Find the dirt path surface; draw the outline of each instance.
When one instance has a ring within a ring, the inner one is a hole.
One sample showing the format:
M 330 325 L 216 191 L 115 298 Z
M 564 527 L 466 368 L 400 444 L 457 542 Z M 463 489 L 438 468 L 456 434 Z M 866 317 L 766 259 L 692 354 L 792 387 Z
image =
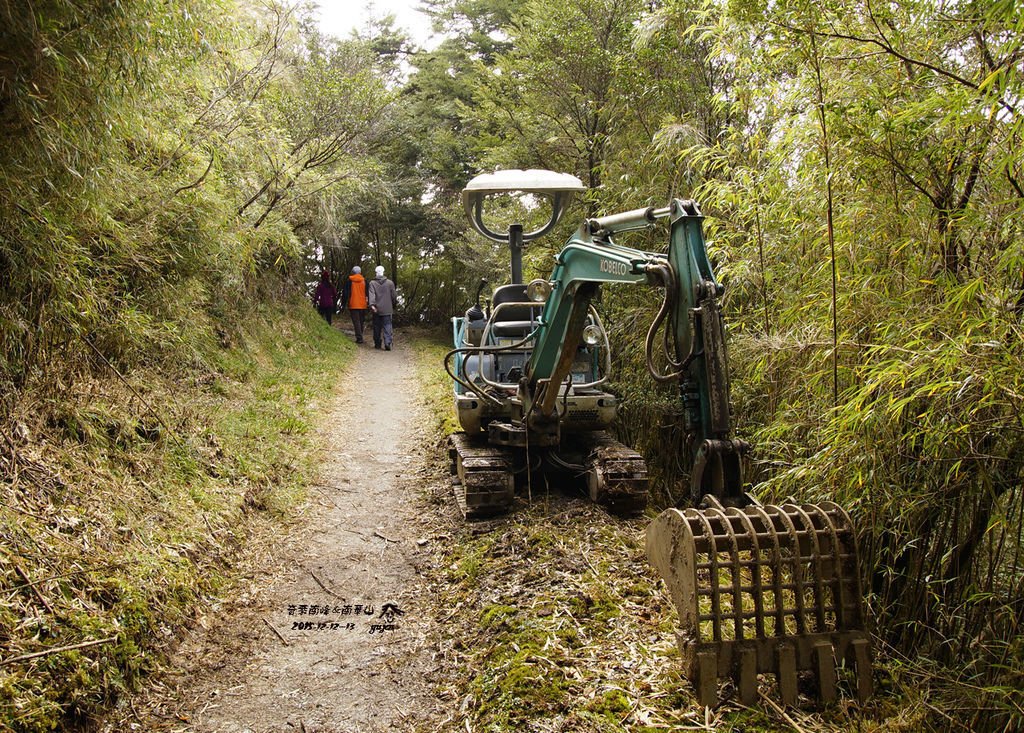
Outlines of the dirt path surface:
M 390 353 L 362 345 L 325 420 L 323 466 L 310 498 L 316 506 L 307 526 L 296 530 L 298 536 L 281 538 L 277 567 L 199 623 L 211 629 L 180 645 L 175 662 L 184 675 L 164 693 L 176 701 L 156 713 L 163 723 L 145 729 L 226 733 L 294 731 L 337 733 L 411 730 L 416 721 L 430 716 L 436 704 L 425 678 L 432 666 L 427 634 L 431 616 L 423 573 L 430 560 L 431 531 L 415 476 L 424 463 L 422 413 L 415 390 L 403 388 L 415 384 L 415 365 L 411 352 L 398 343 Z

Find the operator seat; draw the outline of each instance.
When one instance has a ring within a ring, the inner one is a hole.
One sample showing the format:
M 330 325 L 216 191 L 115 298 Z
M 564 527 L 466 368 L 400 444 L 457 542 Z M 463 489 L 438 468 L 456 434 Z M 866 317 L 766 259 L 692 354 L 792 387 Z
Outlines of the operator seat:
M 522 338 L 528 335 L 534 328 L 542 310 L 539 305 L 507 306 L 498 310 L 492 318 L 491 331 L 493 336 Z M 496 289 L 492 296 L 492 311 L 504 303 L 525 303 L 529 302 L 526 292 L 526 284 L 507 284 Z

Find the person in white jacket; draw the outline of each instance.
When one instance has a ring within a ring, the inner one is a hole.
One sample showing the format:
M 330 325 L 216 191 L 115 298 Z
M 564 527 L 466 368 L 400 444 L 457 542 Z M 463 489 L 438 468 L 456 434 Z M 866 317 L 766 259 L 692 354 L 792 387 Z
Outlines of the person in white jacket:
M 374 343 L 375 348 L 391 351 L 393 343 L 393 328 L 392 319 L 397 300 L 396 285 L 389 279 L 385 277 L 383 266 L 378 265 L 375 269 L 375 278 L 370 281 L 368 288 L 368 300 L 369 308 L 372 314 L 372 324 Z

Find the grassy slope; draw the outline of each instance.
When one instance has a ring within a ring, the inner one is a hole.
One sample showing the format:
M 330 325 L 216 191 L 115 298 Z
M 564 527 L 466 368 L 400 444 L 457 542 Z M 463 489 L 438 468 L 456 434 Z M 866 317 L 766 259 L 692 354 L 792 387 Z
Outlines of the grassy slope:
M 125 376 L 131 390 L 110 372 L 78 383 L 73 393 L 28 396 L 0 442 L 0 657 L 0 729 L 31 731 L 67 726 L 99 713 L 161 662 L 161 650 L 203 597 L 216 594 L 249 552 L 296 515 L 312 465 L 312 443 L 308 435 L 320 395 L 331 391 L 339 370 L 354 352 L 350 344 L 305 305 L 292 310 L 254 313 L 232 347 L 210 346 L 187 374 L 134 373 Z M 98 642 L 62 652 L 55 649 Z
M 533 505 L 521 504 L 509 517 L 475 529 L 458 522 L 452 531 L 453 539 L 437 562 L 438 625 L 443 662 L 440 691 L 448 700 L 453 714 L 440 727 L 445 730 L 504 731 L 646 731 L 672 729 L 735 731 L 794 730 L 793 721 L 805 730 L 832 731 L 919 730 L 921 706 L 880 693 L 861 714 L 848 696 L 829 709 L 780 712 L 769 703 L 749 710 L 729 702 L 708 713 L 696 706 L 674 642 L 675 610 L 645 558 L 642 535 L 650 517 L 628 520 L 617 518 L 579 498 L 534 487 Z M 447 380 L 440 365 L 445 345 L 420 343 L 420 380 L 426 387 L 439 435 L 455 429 Z M 438 482 L 447 483 L 444 455 L 438 451 Z M 436 491 L 438 501 L 451 502 L 444 487 Z M 777 692 L 767 683 L 765 695 L 777 699 Z

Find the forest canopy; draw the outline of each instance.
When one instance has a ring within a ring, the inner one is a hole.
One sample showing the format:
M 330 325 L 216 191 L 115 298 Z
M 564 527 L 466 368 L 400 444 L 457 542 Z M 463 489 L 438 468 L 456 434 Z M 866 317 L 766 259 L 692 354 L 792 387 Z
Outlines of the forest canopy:
M 179 367 L 196 360 L 206 342 L 229 342 L 255 304 L 303 299 L 321 267 L 339 277 L 355 264 L 384 264 L 402 292 L 405 321 L 439 325 L 468 307 L 481 277 L 497 285 L 507 276 L 505 254 L 469 231 L 457 201 L 461 188 L 477 172 L 499 168 L 545 168 L 577 175 L 590 189 L 561 232 L 527 251 L 527 268 L 544 275 L 573 218 L 692 198 L 701 204 L 717 272 L 726 287 L 734 408 L 741 435 L 756 447 L 753 477 L 762 496 L 835 501 L 849 508 L 858 524 L 872 618 L 889 662 L 936 674 L 962 726 L 1021 725 L 1024 427 L 1024 12 L 1015 0 L 908 0 L 900 3 L 731 0 L 429 0 L 425 3 L 443 40 L 432 50 L 417 49 L 389 17 L 346 39 L 322 34 L 311 6 L 235 0 L 44 2 L 0 9 L 0 421 L 6 426 L 32 395 L 70 393 L 91 373 Z M 675 395 L 649 384 L 636 341 L 654 314 L 650 294 L 608 289 L 600 305 L 616 353 L 616 389 L 626 400 L 623 434 L 646 453 L 667 505 L 683 470 L 665 446 L 684 446 Z M 662 234 L 639 235 L 636 245 L 658 250 Z

